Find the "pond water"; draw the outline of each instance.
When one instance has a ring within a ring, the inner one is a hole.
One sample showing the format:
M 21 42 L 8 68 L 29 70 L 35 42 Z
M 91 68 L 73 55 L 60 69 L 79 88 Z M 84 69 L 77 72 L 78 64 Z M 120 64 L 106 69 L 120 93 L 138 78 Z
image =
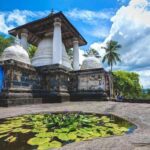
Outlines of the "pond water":
M 117 135 L 130 134 L 137 127 L 133 124 L 123 119 L 113 115 L 106 115 L 96 114 L 77 112 L 56 112 L 58 113 L 36 114 L 32 114 L 9 118 L 3 119 L 0 120 L 0 149 L 5 150 L 31 150 L 36 149 L 43 150 L 62 147 L 63 145 L 68 144 L 74 142 L 78 142 L 95 138 L 113 136 Z

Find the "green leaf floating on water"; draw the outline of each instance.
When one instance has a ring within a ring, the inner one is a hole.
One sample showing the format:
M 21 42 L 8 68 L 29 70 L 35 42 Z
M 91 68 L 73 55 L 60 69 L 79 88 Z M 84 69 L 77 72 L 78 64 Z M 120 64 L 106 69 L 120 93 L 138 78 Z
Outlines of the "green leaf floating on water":
M 70 130 L 67 128 L 62 128 L 60 129 L 55 129 L 55 132 L 62 133 L 68 133 Z
M 52 148 L 58 148 L 62 146 L 61 140 L 64 144 L 74 141 L 77 142 L 99 137 L 107 137 L 113 135 L 121 135 L 128 131 L 128 129 L 131 125 L 130 123 L 126 122 L 119 122 L 122 120 L 118 120 L 113 117 L 110 120 L 110 116 L 104 116 L 91 114 L 74 113 L 66 112 L 68 113 L 63 113 L 41 114 L 25 115 L 17 117 L 12 118 L 8 118 L 3 122 L 0 125 L 0 140 L 3 140 L 4 137 L 6 141 L 10 143 L 17 141 L 15 142 L 21 142 L 16 137 L 11 135 L 17 135 L 17 137 L 24 136 L 23 134 L 28 133 L 30 133 L 29 135 L 27 134 L 25 136 L 34 135 L 35 136 L 30 139 L 28 139 L 27 144 L 31 145 L 31 150 L 33 145 L 33 149 L 37 146 L 39 150 L 44 150 Z M 54 140 L 58 140 L 59 141 L 54 141 Z
M 118 128 L 118 125 L 114 123 L 105 123 L 105 126 L 108 127 Z
M 51 142 L 47 143 L 49 142 L 43 144 L 38 147 L 38 150 L 47 150 L 51 148 L 60 148 L 62 145 L 63 144 L 57 141 L 53 141 Z
M 61 140 L 64 141 L 66 141 L 70 140 L 66 133 L 59 133 L 57 137 Z
M 125 127 L 121 127 L 120 130 L 120 131 L 125 132 L 129 131 L 127 130 L 129 129 Z
M 41 133 L 34 135 L 37 137 L 42 137 L 40 138 L 45 137 L 53 137 L 54 136 L 54 132 L 41 132 Z
M 2 138 L 8 136 L 10 134 L 2 134 L 1 136 L 0 134 L 0 138 Z
M 50 138 L 43 138 L 35 137 L 30 139 L 26 142 L 30 145 L 40 145 L 46 143 L 50 141 Z
M 49 129 L 45 128 L 35 128 L 30 131 L 34 132 L 38 132 L 36 133 L 41 132 L 45 132 Z
M 0 129 L 0 134 L 7 133 L 11 131 L 11 129 L 9 128 L 3 128 L 5 129 Z
M 15 129 L 11 132 L 18 133 L 16 132 L 23 133 L 27 133 L 31 131 L 31 129 L 27 129 L 17 128 Z
M 15 142 L 17 138 L 13 136 L 9 136 L 6 140 L 5 138 L 5 141 L 10 143 Z
M 77 137 L 76 132 L 71 132 L 68 134 L 68 138 L 71 140 L 75 140 Z
M 101 120 L 106 123 L 106 122 L 110 122 L 110 118 L 107 117 L 107 116 L 103 116 L 99 119 Z

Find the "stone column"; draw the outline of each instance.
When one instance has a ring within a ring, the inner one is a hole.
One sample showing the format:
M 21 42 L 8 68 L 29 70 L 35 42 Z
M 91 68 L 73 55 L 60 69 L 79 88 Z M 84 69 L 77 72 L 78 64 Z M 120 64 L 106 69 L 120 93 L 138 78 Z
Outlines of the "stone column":
M 28 31 L 25 29 L 23 29 L 21 33 L 21 45 L 26 51 L 28 48 Z
M 59 18 L 55 18 L 54 22 L 54 26 L 53 41 L 53 64 L 62 64 L 62 40 L 61 25 L 61 19 Z
M 79 43 L 77 38 L 74 38 L 73 41 L 73 69 L 75 70 L 79 70 L 80 69 L 79 66 Z

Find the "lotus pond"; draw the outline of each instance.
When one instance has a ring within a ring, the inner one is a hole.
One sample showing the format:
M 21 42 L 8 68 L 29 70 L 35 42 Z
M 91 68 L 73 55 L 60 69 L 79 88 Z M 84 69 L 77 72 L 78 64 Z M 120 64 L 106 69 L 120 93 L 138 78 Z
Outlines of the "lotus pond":
M 78 142 L 95 138 L 102 137 L 107 137 L 117 135 L 122 135 L 131 132 L 137 127 L 131 123 L 116 116 L 110 115 L 104 115 L 87 113 L 75 112 L 57 112 L 59 113 L 37 114 L 32 114 L 9 118 L 3 119 L 0 120 L 0 149 L 11 150 L 32 150 L 34 149 L 43 150 L 62 147 L 63 145 L 68 144 L 74 142 Z

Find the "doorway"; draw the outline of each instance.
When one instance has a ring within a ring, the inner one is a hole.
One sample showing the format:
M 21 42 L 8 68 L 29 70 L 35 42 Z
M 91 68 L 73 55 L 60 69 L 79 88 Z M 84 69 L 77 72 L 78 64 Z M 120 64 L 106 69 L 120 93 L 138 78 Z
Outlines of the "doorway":
M 2 91 L 4 78 L 4 71 L 1 65 L 0 68 L 0 93 Z

